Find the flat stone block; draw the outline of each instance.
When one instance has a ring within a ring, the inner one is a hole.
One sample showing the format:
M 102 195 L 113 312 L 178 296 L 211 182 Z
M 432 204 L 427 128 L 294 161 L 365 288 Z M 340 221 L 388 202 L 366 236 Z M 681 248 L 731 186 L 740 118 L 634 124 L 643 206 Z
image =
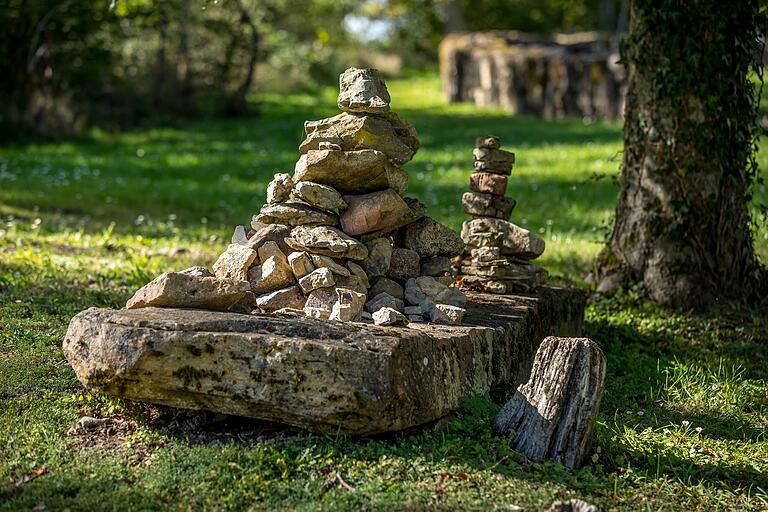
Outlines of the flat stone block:
M 463 325 L 446 326 L 412 322 L 409 327 L 381 327 L 366 323 L 338 322 L 308 318 L 293 318 L 262 314 L 250 315 L 189 309 L 147 308 L 136 310 L 88 309 L 73 317 L 64 341 L 64 351 L 78 378 L 86 387 L 127 399 L 192 409 L 201 409 L 280 422 L 319 431 L 342 431 L 363 436 L 396 431 L 434 421 L 458 409 L 460 398 L 485 393 L 503 396 L 528 378 L 535 352 L 546 335 L 577 336 L 581 331 L 585 298 L 580 290 L 543 287 L 531 294 L 500 296 L 470 293 Z

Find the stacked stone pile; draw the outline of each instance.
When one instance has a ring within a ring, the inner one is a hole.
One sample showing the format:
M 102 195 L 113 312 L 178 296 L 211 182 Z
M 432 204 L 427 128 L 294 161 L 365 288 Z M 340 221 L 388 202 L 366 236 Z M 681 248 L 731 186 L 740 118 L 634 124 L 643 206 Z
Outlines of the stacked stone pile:
M 401 167 L 411 159 L 420 146 L 415 129 L 390 110 L 390 95 L 377 70 L 350 68 L 341 75 L 338 105 L 342 112 L 334 117 L 305 123 L 306 138 L 299 147 L 301 155 L 292 174 L 277 173 L 267 187 L 267 202 L 253 218 L 249 229 L 237 226 L 230 245 L 213 266 L 214 275 L 196 278 L 213 280 L 203 290 L 216 299 L 219 310 L 223 303 L 215 290 L 226 290 L 231 303 L 225 308 L 242 312 L 286 313 L 344 321 L 358 321 L 366 317 L 378 324 L 399 325 L 425 320 L 443 323 L 460 323 L 467 297 L 452 285 L 451 258 L 464 251 L 464 243 L 457 233 L 426 216 L 426 207 L 415 199 L 405 197 L 409 176 Z M 195 280 L 185 273 L 176 273 L 173 282 Z M 151 305 L 144 290 L 142 305 Z
M 458 281 L 463 288 L 501 294 L 517 291 L 527 291 L 546 283 L 547 271 L 529 262 L 542 254 L 545 248 L 545 241 L 533 233 L 508 221 L 517 202 L 506 194 L 507 184 L 515 159 L 514 153 L 502 150 L 500 139 L 494 136 L 477 138 L 474 151 L 474 171 L 470 178 L 470 192 L 464 193 L 462 200 L 463 211 L 474 218 L 464 222 L 461 235 L 466 245 L 465 253 L 454 260 L 460 274 Z

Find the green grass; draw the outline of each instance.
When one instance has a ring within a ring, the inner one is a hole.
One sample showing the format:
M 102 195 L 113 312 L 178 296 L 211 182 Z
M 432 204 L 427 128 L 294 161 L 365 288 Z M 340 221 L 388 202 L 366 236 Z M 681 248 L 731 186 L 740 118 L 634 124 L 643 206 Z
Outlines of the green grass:
M 555 499 L 582 497 L 608 510 L 765 510 L 768 505 L 768 339 L 765 324 L 750 325 L 724 314 L 702 317 L 671 314 L 644 302 L 636 290 L 625 290 L 618 297 L 589 305 L 586 332 L 604 348 L 608 358 L 607 386 L 598 420 L 592 464 L 574 473 L 552 463 L 531 464 L 490 435 L 490 421 L 498 407 L 481 396 L 470 400 L 455 418 L 438 429 L 368 440 L 309 435 L 256 422 L 128 404 L 82 390 L 61 353 L 61 340 L 71 316 L 90 305 L 119 307 L 133 290 L 164 270 L 209 263 L 225 246 L 234 225 L 246 223 L 264 200 L 265 186 L 274 172 L 293 169 L 304 120 L 335 114 L 333 90 L 313 94 L 257 97 L 263 116 L 244 120 L 211 120 L 142 129 L 117 135 L 96 133 L 80 141 L 0 146 L 0 510 L 26 510 L 44 504 L 48 510 L 256 509 L 351 510 L 455 509 L 508 510 L 512 504 L 538 511 Z M 421 134 L 422 148 L 409 166 L 412 193 L 427 204 L 432 215 L 458 229 L 464 217 L 459 206 L 471 166 L 471 148 L 475 135 L 495 133 L 518 155 L 509 193 L 519 201 L 512 220 L 544 235 L 549 245 L 542 262 L 560 280 L 582 282 L 609 226 L 617 191 L 615 180 L 621 157 L 621 125 L 511 118 L 497 110 L 444 104 L 434 75 L 389 82 L 394 106 Z M 82 414 L 112 417 L 111 430 L 85 436 L 72 429 Z M 761 258 L 768 259 L 768 233 L 764 217 L 756 238 Z M 768 201 L 765 187 L 756 190 L 757 201 Z M 768 159 L 763 152 L 760 166 L 768 170 Z

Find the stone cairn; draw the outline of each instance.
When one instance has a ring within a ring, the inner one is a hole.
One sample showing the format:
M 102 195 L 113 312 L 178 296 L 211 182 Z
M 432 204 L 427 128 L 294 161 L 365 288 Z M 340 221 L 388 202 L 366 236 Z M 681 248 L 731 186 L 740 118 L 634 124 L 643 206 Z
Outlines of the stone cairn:
M 464 193 L 462 199 L 463 211 L 474 218 L 463 223 L 461 236 L 466 246 L 465 253 L 454 260 L 458 276 L 457 281 L 462 288 L 498 294 L 504 294 L 516 291 L 528 291 L 544 284 L 548 276 L 546 270 L 529 262 L 541 255 L 545 248 L 544 239 L 508 221 L 517 202 L 506 195 L 507 183 L 515 160 L 514 153 L 500 149 L 501 143 L 497 136 L 487 136 L 476 139 L 474 154 L 474 170 L 470 178 L 471 192 Z
M 467 296 L 452 285 L 451 258 L 465 250 L 459 234 L 426 216 L 426 207 L 416 199 L 405 197 L 409 176 L 401 167 L 412 159 L 420 144 L 415 129 L 390 110 L 390 95 L 377 70 L 349 68 L 341 75 L 338 105 L 342 113 L 333 117 L 305 123 L 306 138 L 299 147 L 301 155 L 292 174 L 277 173 L 267 187 L 267 202 L 253 218 L 249 229 L 238 225 L 229 246 L 213 265 L 213 274 L 200 267 L 176 273 L 166 273 L 139 291 L 128 303 L 127 308 L 152 306 L 199 307 L 253 313 L 289 314 L 343 321 L 373 320 L 376 325 L 406 325 L 410 322 L 461 323 Z

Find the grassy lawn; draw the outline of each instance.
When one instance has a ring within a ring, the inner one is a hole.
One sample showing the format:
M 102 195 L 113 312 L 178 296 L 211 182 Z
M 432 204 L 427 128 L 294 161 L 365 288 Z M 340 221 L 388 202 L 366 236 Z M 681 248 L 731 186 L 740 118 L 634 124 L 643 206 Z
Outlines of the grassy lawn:
M 258 422 L 126 403 L 83 391 L 61 353 L 61 341 L 71 315 L 90 306 L 120 307 L 134 290 L 162 271 L 211 262 L 226 245 L 234 224 L 246 224 L 264 201 L 266 185 L 274 172 L 292 171 L 303 136 L 302 121 L 336 114 L 333 88 L 314 95 L 259 95 L 260 118 L 198 121 L 137 130 L 117 135 L 97 133 L 75 142 L 0 146 L 0 510 L 99 510 L 210 509 L 383 510 L 460 509 L 485 510 L 542 509 L 555 499 L 581 497 L 608 510 L 768 510 L 768 335 L 765 324 L 749 324 L 726 313 L 699 318 L 668 313 L 644 302 L 635 289 L 589 305 L 586 332 L 603 347 L 608 358 L 607 387 L 598 421 L 592 464 L 572 473 L 555 464 L 532 464 L 490 435 L 490 422 L 498 406 L 479 396 L 441 428 L 370 440 L 351 439 L 342 435 L 319 437 Z M 549 247 L 541 261 L 559 281 L 582 284 L 611 222 L 621 147 L 621 125 L 512 118 L 497 110 L 444 104 L 434 75 L 389 82 L 394 108 L 419 129 L 423 147 L 409 166 L 412 193 L 428 205 L 431 215 L 457 229 L 463 220 L 459 199 L 467 187 L 474 136 L 494 132 L 518 157 L 508 193 L 519 201 L 512 220 L 544 235 Z M 86 435 L 73 428 L 83 414 L 112 417 L 110 423 Z M 762 260 L 768 261 L 768 222 L 760 217 L 755 235 Z M 756 201 L 768 202 L 765 185 L 756 191 Z M 762 170 L 768 169 L 768 151 L 760 155 Z

